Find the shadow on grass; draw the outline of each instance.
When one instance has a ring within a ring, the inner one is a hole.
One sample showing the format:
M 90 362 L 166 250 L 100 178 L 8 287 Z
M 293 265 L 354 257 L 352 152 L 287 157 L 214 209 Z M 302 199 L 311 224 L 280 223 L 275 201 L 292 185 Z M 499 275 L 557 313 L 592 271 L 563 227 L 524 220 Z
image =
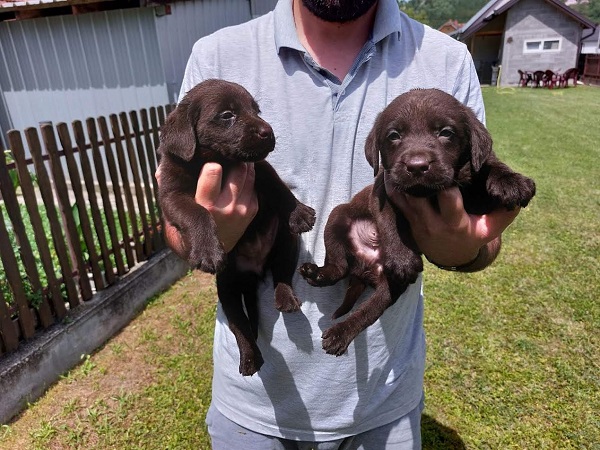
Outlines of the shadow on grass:
M 421 420 L 422 450 L 465 450 L 466 446 L 456 431 L 440 423 L 430 416 L 423 414 Z

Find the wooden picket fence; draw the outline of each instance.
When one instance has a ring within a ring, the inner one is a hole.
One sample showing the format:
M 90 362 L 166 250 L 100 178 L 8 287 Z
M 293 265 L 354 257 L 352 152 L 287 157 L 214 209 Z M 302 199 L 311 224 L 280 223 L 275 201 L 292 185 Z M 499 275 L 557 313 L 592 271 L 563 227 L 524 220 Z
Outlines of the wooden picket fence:
M 74 121 L 70 129 L 66 123 L 41 125 L 40 129 L 28 128 L 22 133 L 13 129 L 7 133 L 11 160 L 3 152 L 0 156 L 0 283 L 4 283 L 6 289 L 0 289 L 0 356 L 13 350 L 40 331 L 65 318 L 72 311 L 126 275 L 136 265 L 147 259 L 164 245 L 154 172 L 157 164 L 156 153 L 159 143 L 159 130 L 172 106 L 168 105 L 97 118 L 88 118 L 85 123 Z

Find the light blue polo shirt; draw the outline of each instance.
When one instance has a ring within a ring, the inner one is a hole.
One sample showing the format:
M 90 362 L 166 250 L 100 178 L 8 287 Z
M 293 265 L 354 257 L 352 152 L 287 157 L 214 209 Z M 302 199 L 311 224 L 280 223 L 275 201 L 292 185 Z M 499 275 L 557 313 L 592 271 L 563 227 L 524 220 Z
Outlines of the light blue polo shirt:
M 298 264 L 313 260 L 322 265 L 324 257 L 323 231 L 330 211 L 373 181 L 373 172 L 364 155 L 364 141 L 377 115 L 395 97 L 412 88 L 438 88 L 451 94 L 472 108 L 480 119 L 484 121 L 484 111 L 479 84 L 470 54 L 464 45 L 443 34 L 415 22 L 399 11 L 396 0 L 380 0 L 373 32 L 344 80 L 339 80 L 317 65 L 300 43 L 296 34 L 290 0 L 280 0 L 273 12 L 241 25 L 224 29 L 198 41 L 193 48 L 182 87 L 182 94 L 206 78 L 220 78 L 242 84 L 258 100 L 263 116 L 274 128 L 277 149 L 267 158 L 300 200 L 316 209 L 317 221 L 312 231 L 302 235 L 302 247 Z M 423 304 L 420 279 L 374 324 L 358 336 L 342 357 L 327 355 L 321 347 L 321 333 L 332 324 L 331 316 L 342 301 L 346 284 L 325 288 L 310 287 L 298 274 L 294 282 L 295 291 L 302 302 L 302 312 L 283 314 L 274 309 L 272 281 L 268 276 L 260 289 L 260 325 L 258 343 L 266 363 L 253 377 L 243 377 L 238 373 L 239 358 L 238 347 L 219 306 L 214 341 L 213 403 L 222 414 L 242 426 L 260 433 L 305 441 L 326 441 L 360 433 L 400 418 L 417 406 L 422 396 L 425 349 L 423 325 Z

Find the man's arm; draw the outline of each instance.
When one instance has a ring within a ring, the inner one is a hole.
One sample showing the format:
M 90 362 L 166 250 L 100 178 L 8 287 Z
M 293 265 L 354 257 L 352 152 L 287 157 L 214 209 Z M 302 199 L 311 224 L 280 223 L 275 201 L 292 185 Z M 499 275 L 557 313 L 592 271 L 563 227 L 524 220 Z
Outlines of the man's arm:
M 402 211 L 410 224 L 413 237 L 420 249 L 429 261 L 440 267 L 465 272 L 474 272 L 483 269 L 491 264 L 499 253 L 501 245 L 501 235 L 518 214 L 519 210 L 497 210 L 482 216 L 470 215 L 464 209 L 462 197 L 458 188 L 452 188 L 438 193 L 439 209 L 434 207 L 428 199 L 412 197 L 401 193 L 392 193 L 392 200 Z
M 258 202 L 254 190 L 254 183 L 255 173 L 253 164 L 241 164 L 232 168 L 223 182 L 223 168 L 217 163 L 207 163 L 203 166 L 198 180 L 195 198 L 197 203 L 206 208 L 211 214 L 217 226 L 217 235 L 227 253 L 235 246 L 258 211 Z M 178 229 L 169 223 L 165 223 L 165 239 L 168 245 L 180 256 L 185 254 L 185 248 Z M 158 183 L 160 184 L 160 164 L 155 175 Z

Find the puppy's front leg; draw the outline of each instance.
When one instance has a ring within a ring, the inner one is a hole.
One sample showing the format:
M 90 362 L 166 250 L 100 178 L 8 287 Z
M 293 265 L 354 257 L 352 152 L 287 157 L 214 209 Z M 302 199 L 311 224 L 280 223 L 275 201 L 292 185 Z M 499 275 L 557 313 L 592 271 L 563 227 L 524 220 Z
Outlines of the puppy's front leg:
M 203 207 L 197 204 L 192 196 L 177 194 L 169 195 L 169 193 L 162 197 L 161 202 L 163 213 L 169 222 L 179 230 L 186 252 L 185 258 L 191 266 L 198 268 L 202 271 L 214 274 L 222 270 L 225 265 L 226 255 L 217 235 L 216 225 L 210 213 Z
M 256 183 L 262 183 L 256 188 L 272 195 L 275 199 L 275 203 L 280 211 L 284 212 L 285 221 L 287 222 L 291 233 L 297 235 L 309 231 L 313 228 L 315 221 L 315 210 L 299 201 L 279 176 L 271 165 L 265 161 L 261 161 L 255 164 L 256 176 Z
M 487 169 L 489 171 L 486 183 L 486 189 L 489 195 L 503 206 L 509 209 L 513 209 L 516 207 L 526 207 L 535 194 L 536 188 L 534 181 L 527 177 L 510 169 L 506 164 L 502 163 L 495 158 L 490 158 Z M 482 170 L 486 170 L 485 166 Z

